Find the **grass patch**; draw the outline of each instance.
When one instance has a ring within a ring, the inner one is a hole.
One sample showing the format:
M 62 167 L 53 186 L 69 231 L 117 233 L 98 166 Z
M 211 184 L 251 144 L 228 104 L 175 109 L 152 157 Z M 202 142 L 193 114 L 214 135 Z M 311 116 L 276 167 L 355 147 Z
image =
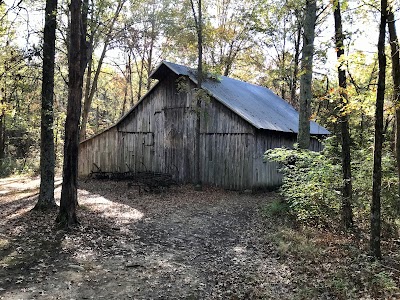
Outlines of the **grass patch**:
M 307 233 L 288 227 L 282 226 L 275 234 L 271 236 L 272 242 L 277 245 L 278 254 L 282 257 L 302 257 L 302 259 L 311 259 L 321 254 L 321 249 L 312 239 Z
M 280 199 L 274 199 L 265 205 L 264 210 L 263 212 L 266 217 L 275 217 L 277 218 L 282 217 L 287 218 L 289 215 L 289 205 L 284 200 Z

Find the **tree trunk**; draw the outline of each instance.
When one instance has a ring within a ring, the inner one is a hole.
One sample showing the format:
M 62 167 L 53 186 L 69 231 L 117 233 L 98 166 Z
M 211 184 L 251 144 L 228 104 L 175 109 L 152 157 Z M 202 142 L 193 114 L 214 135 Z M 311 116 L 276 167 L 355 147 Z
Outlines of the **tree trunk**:
M 124 92 L 123 102 L 121 114 L 120 116 L 122 117 L 125 113 L 125 109 L 127 101 L 128 91 L 128 82 L 127 77 L 125 77 L 125 81 Z
M 195 168 L 194 176 L 195 190 L 202 190 L 201 173 L 201 169 L 200 146 L 200 120 L 201 116 L 200 112 L 201 108 L 201 94 L 197 92 L 196 101 L 196 111 L 195 136 L 195 140 L 194 165 L 194 170 Z M 203 50 L 202 18 L 202 7 L 201 0 L 198 0 L 198 15 L 196 16 L 193 0 L 191 0 L 193 15 L 195 21 L 197 33 L 198 45 L 198 54 L 197 83 L 197 88 L 200 93 L 200 91 L 202 86 L 203 74 L 202 60 Z
M 341 6 L 340 0 L 338 0 L 334 8 L 335 34 L 336 49 L 338 61 L 339 63 L 338 72 L 340 103 L 339 118 L 341 130 L 342 162 L 343 187 L 342 202 L 342 224 L 347 230 L 353 226 L 353 216 L 351 202 L 352 204 L 352 188 L 351 165 L 350 143 L 351 143 L 349 128 L 348 115 L 346 111 L 346 108 L 348 101 L 346 75 L 345 69 L 343 69 L 343 64 L 340 60 L 344 54 L 344 46 L 343 42 L 344 38 L 342 28 L 342 22 L 340 6 Z
M 295 48 L 293 73 L 291 85 L 291 94 L 290 98 L 291 104 L 292 105 L 296 108 L 298 108 L 299 107 L 298 102 L 296 98 L 297 82 L 298 78 L 298 72 L 299 62 L 300 52 L 301 32 L 302 26 L 301 28 L 300 22 L 300 18 L 298 15 L 298 21 L 297 36 L 295 42 Z
M 155 15 L 155 4 L 153 1 L 153 7 L 151 21 L 151 25 L 150 42 L 150 46 L 149 53 L 147 61 L 147 72 L 148 76 L 150 75 L 152 71 L 153 57 L 155 37 L 155 28 L 156 24 Z M 151 82 L 148 78 L 147 85 L 147 91 L 149 91 L 151 86 Z
M 133 50 L 129 50 L 128 59 L 128 80 L 130 95 L 130 107 L 133 107 L 134 103 L 133 89 L 132 76 L 132 69 L 131 52 Z
M 312 90 L 312 71 L 314 47 L 315 28 L 316 18 L 316 0 L 306 0 L 303 40 L 302 58 L 301 62 L 302 74 L 300 80 L 300 94 L 299 121 L 298 144 L 300 149 L 308 149 L 310 144 L 310 120 L 311 112 Z
M 392 76 L 394 87 L 393 96 L 393 102 L 396 108 L 395 113 L 396 118 L 395 143 L 395 152 L 397 165 L 398 183 L 398 193 L 400 197 L 400 56 L 399 52 L 400 50 L 395 24 L 395 20 L 392 6 L 389 9 L 387 24 L 388 23 L 391 50 L 392 68 Z M 400 203 L 397 203 L 397 207 L 396 208 L 399 215 L 400 213 Z
M 57 0 L 46 0 L 43 48 L 42 86 L 41 99 L 42 97 L 41 116 L 41 142 L 40 169 L 41 175 L 39 199 L 34 208 L 35 209 L 43 210 L 55 208 L 56 204 L 54 198 L 54 184 L 55 162 L 55 151 L 53 127 L 54 119 L 53 107 L 54 99 L 54 77 L 55 55 L 56 25 Z
M 286 69 L 286 61 L 285 63 L 286 57 L 286 52 L 285 54 L 286 48 L 286 33 L 287 35 L 286 28 L 286 23 L 284 20 L 283 25 L 283 34 L 282 41 L 283 39 L 282 51 L 282 55 L 281 64 L 280 68 L 281 68 L 280 72 L 281 82 L 281 98 L 286 100 L 286 96 L 285 79 L 284 80 L 285 75 L 282 75 L 285 73 Z
M 2 161 L 5 157 L 5 109 L 3 108 L 0 111 L 0 167 L 2 163 Z M 0 106 L 3 107 L 4 107 L 5 101 L 4 89 L 2 89 L 2 94 L 0 94 L 1 99 L 0 102 L 1 105 Z
M 89 101 L 88 101 L 92 84 L 92 74 L 93 54 L 91 50 L 89 54 L 88 52 L 88 62 L 86 76 L 85 89 L 84 98 L 84 102 L 83 100 L 84 105 L 82 113 L 82 122 L 80 132 L 80 140 L 82 141 L 85 139 L 86 135 L 86 126 L 90 105 L 88 105 Z M 93 46 L 93 35 L 91 35 L 89 43 Z
M 378 60 L 379 66 L 376 102 L 375 121 L 374 161 L 373 172 L 373 187 L 371 207 L 371 223 L 370 248 L 372 255 L 376 258 L 381 258 L 381 251 L 380 247 L 381 241 L 381 198 L 382 164 L 381 166 L 382 156 L 383 134 L 383 113 L 385 93 L 386 60 L 385 51 L 385 39 L 387 16 L 387 0 L 381 0 L 381 17 L 379 30 L 378 49 Z
M 68 97 L 67 114 L 65 126 L 64 156 L 63 175 L 63 179 L 59 214 L 56 221 L 63 227 L 68 228 L 72 227 L 78 224 L 78 220 L 76 215 L 77 199 L 78 152 L 79 142 L 79 121 L 81 113 L 82 86 L 83 84 L 82 61 L 84 53 L 82 53 L 81 27 L 82 23 L 81 4 L 81 0 L 71 0 L 70 7 L 71 22 L 70 29 L 70 38 L 69 59 L 68 63 L 69 67 L 69 74 Z
M 142 96 L 143 83 L 144 73 L 144 54 L 145 52 L 143 48 L 143 53 L 141 59 L 141 64 L 139 74 L 138 73 L 139 78 L 138 89 L 137 101 L 141 101 L 140 100 Z M 138 69 L 138 66 L 136 62 L 136 69 Z
M 102 64 L 106 54 L 108 45 L 109 45 L 112 35 L 113 28 L 115 23 L 124 4 L 125 0 L 119 2 L 109 28 L 105 39 L 102 51 L 97 67 L 95 75 L 90 89 L 90 93 L 85 95 L 85 99 L 84 104 L 82 115 L 82 120 L 80 134 L 80 139 L 83 140 L 86 138 L 86 131 L 88 119 L 89 114 L 94 95 L 97 89 L 97 85 L 101 70 Z M 90 83 L 89 79 L 86 83 Z M 85 88 L 88 89 L 88 86 Z M 87 75 L 90 76 L 90 74 Z

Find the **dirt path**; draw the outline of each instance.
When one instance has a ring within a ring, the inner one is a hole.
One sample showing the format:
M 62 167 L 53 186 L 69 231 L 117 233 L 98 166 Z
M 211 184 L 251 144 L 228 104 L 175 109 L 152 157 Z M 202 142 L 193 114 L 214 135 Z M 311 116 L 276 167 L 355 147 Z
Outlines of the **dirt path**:
M 127 182 L 91 181 L 80 185 L 80 209 L 79 214 L 82 224 L 76 231 L 67 233 L 54 229 L 55 211 L 47 217 L 28 210 L 35 204 L 35 197 L 22 198 L 18 200 L 3 196 L 0 201 L 0 299 L 288 299 L 292 298 L 291 274 L 288 267 L 278 260 L 275 250 L 265 242 L 265 237 L 272 229 L 262 223 L 261 206 L 275 194 L 250 195 L 207 188 L 201 192 L 194 192 L 190 186 L 175 188 L 160 194 L 141 193 L 133 187 L 128 187 Z

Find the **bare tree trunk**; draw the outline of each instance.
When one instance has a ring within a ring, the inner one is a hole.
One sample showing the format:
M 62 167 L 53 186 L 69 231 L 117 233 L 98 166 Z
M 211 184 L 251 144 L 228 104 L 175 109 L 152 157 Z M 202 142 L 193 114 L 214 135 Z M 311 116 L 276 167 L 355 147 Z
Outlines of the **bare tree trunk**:
M 89 105 L 89 97 L 92 84 L 92 67 L 93 61 L 92 52 L 88 54 L 88 63 L 86 75 L 85 91 L 84 96 L 84 106 L 82 114 L 82 120 L 86 120 L 85 123 L 82 121 L 80 132 L 80 140 L 82 141 L 85 139 L 86 135 L 86 125 L 90 108 L 91 102 Z M 93 34 L 90 39 L 90 44 L 93 45 Z
M 78 224 L 76 212 L 77 202 L 77 186 L 78 164 L 79 130 L 79 122 L 81 111 L 82 87 L 83 83 L 82 62 L 83 57 L 82 48 L 81 29 L 82 23 L 81 4 L 81 0 L 71 0 L 70 7 L 71 22 L 70 29 L 69 68 L 68 102 L 67 109 L 67 116 L 65 126 L 64 159 L 63 172 L 63 179 L 59 214 L 56 221 L 63 227 L 68 228 L 72 227 Z
M 316 13 L 316 0 L 306 0 L 304 24 L 303 43 L 302 58 L 301 62 L 302 74 L 300 80 L 299 121 L 298 144 L 300 149 L 308 149 L 310 144 L 310 120 L 311 112 L 312 90 L 312 70 L 313 64 L 314 42 L 315 33 Z
M 343 42 L 344 38 L 342 29 L 341 6 L 340 0 L 338 0 L 334 8 L 335 32 L 336 49 L 338 61 L 339 61 L 338 72 L 340 102 L 339 107 L 340 107 L 339 116 L 341 129 L 342 163 L 343 186 L 342 203 L 342 223 L 346 229 L 353 227 L 353 216 L 351 202 L 352 204 L 352 188 L 351 165 L 350 142 L 351 144 L 349 129 L 348 114 L 344 111 L 348 102 L 346 75 L 345 69 L 343 67 L 343 62 L 339 62 L 344 53 L 344 46 Z
M 396 108 L 395 113 L 396 118 L 395 135 L 395 152 L 397 165 L 398 183 L 398 193 L 400 197 L 400 55 L 399 53 L 400 49 L 395 24 L 395 20 L 393 10 L 394 9 L 390 6 L 387 20 L 389 32 L 390 40 L 391 51 L 392 69 L 392 77 L 394 85 L 394 93 L 393 102 Z M 400 215 L 400 203 L 397 203 L 397 211 Z
M 132 51 L 131 49 L 128 55 L 128 80 L 130 95 L 130 102 L 132 108 L 134 104 L 133 86 L 132 79 L 132 66 L 131 51 Z
M 2 92 L 0 95 L 1 99 L 0 100 L 1 107 L 3 107 L 0 111 L 0 167 L 2 162 L 2 161 L 5 157 L 5 111 L 4 107 L 5 101 L 5 93 L 3 88 L 2 87 Z
M 124 93 L 123 103 L 122 108 L 121 115 L 122 117 L 125 113 L 125 111 L 128 95 L 128 77 L 125 76 L 125 80 Z
M 54 121 L 53 102 L 54 104 L 54 77 L 55 55 L 56 25 L 57 0 L 46 0 L 43 48 L 42 86 L 41 99 L 42 97 L 41 116 L 41 143 L 40 168 L 41 176 L 39 197 L 34 209 L 44 210 L 48 209 L 55 208 L 56 204 L 54 198 L 54 185 L 55 163 L 55 151 L 53 125 Z
M 200 115 L 201 105 L 201 96 L 199 92 L 196 99 L 196 113 L 195 136 L 195 142 L 194 165 L 195 170 L 194 175 L 195 190 L 202 190 L 201 173 L 201 169 L 200 146 L 200 121 L 201 113 Z M 198 57 L 197 80 L 197 89 L 200 91 L 202 87 L 203 73 L 202 60 L 203 50 L 202 19 L 202 7 L 201 0 L 198 0 L 198 15 L 196 16 L 193 0 L 191 0 L 193 15 L 195 21 L 197 33 L 198 45 Z
M 371 207 L 371 223 L 370 248 L 372 255 L 376 258 L 381 258 L 381 197 L 382 165 L 381 166 L 382 156 L 383 134 L 383 113 L 385 93 L 386 60 L 385 49 L 385 39 L 387 16 L 387 0 L 381 0 L 381 17 L 379 30 L 378 49 L 378 59 L 379 67 L 376 102 L 375 121 L 374 161 L 373 174 L 373 187 Z
M 150 75 L 152 70 L 152 66 L 153 62 L 152 63 L 153 57 L 154 46 L 155 36 L 155 24 L 156 26 L 155 19 L 155 4 L 153 1 L 153 7 L 151 23 L 150 43 L 149 56 L 148 54 L 147 65 L 147 72 L 148 76 Z M 150 90 L 151 82 L 149 79 L 147 82 L 147 91 Z
M 281 98 L 286 100 L 286 92 L 284 76 L 283 74 L 286 70 L 286 61 L 285 63 L 286 55 L 285 51 L 286 49 L 286 33 L 287 35 L 286 28 L 286 23 L 284 20 L 283 29 L 283 38 L 282 36 L 283 42 L 283 46 L 281 64 L 280 69 L 281 67 L 281 75 L 280 75 L 282 80 L 281 81 Z
M 141 64 L 139 74 L 139 79 L 137 101 L 141 101 L 140 100 L 142 96 L 143 83 L 144 71 L 144 54 L 145 52 L 143 48 L 143 52 L 141 60 Z M 136 65 L 137 67 L 137 62 Z
M 83 140 L 86 138 L 86 133 L 88 118 L 92 101 L 95 93 L 97 89 L 97 85 L 102 65 L 104 59 L 107 51 L 107 48 L 111 40 L 113 28 L 116 21 L 125 2 L 125 0 L 121 0 L 118 4 L 112 20 L 105 39 L 102 52 L 99 60 L 94 78 L 91 86 L 89 95 L 85 98 L 84 105 L 82 113 L 82 120 L 80 134 L 80 139 Z
M 295 42 L 294 66 L 293 70 L 293 74 L 291 86 L 291 93 L 290 100 L 292 105 L 296 108 L 298 108 L 298 102 L 296 98 L 296 94 L 297 86 L 299 63 L 300 51 L 301 33 L 302 27 L 300 23 L 299 16 L 298 17 L 298 21 L 297 36 Z

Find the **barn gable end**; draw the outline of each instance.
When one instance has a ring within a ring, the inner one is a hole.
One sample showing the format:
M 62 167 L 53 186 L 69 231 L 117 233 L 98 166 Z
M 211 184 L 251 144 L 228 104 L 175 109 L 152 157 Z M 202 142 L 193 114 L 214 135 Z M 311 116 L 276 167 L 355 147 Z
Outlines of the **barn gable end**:
M 102 133 L 82 142 L 80 146 L 79 165 L 79 173 L 82 177 L 99 168 L 103 171 L 114 172 L 134 172 L 147 171 L 169 173 L 178 181 L 184 183 L 193 182 L 195 145 L 194 138 L 196 113 L 193 98 L 194 79 L 168 68 L 167 64 L 162 64 L 155 73 L 160 82 L 126 115 L 118 123 Z M 201 165 L 201 178 L 203 183 L 239 190 L 253 188 L 275 186 L 281 184 L 281 177 L 277 170 L 277 164 L 263 161 L 263 154 L 267 149 L 284 146 L 291 147 L 296 139 L 296 133 L 258 129 L 247 119 L 210 93 L 210 100 L 203 104 L 201 111 L 200 145 Z M 178 88 L 178 78 L 181 83 L 183 78 L 188 85 L 187 89 Z

